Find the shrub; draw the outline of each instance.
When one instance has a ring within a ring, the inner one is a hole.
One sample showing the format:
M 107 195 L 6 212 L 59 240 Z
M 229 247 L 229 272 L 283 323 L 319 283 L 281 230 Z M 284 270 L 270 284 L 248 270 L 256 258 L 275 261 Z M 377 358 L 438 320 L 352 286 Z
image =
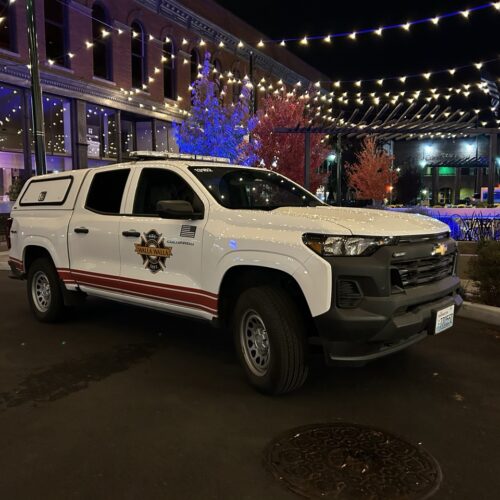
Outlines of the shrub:
M 479 282 L 479 294 L 483 303 L 493 306 L 500 306 L 500 241 L 483 241 L 478 245 L 477 258 L 471 261 L 470 268 L 472 278 Z

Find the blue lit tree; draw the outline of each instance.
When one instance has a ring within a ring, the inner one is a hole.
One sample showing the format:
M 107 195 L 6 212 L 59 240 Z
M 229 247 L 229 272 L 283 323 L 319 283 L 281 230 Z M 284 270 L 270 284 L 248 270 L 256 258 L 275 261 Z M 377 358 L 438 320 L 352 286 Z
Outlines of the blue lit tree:
M 249 109 L 251 94 L 251 86 L 245 80 L 238 103 L 233 106 L 225 106 L 218 91 L 216 83 L 210 79 L 210 55 L 207 51 L 203 67 L 197 80 L 192 83 L 192 106 L 188 118 L 181 123 L 174 126 L 177 143 L 181 153 L 185 153 L 223 157 L 246 164 L 251 164 L 254 159 L 243 153 L 242 149 L 248 135 L 256 125 L 257 119 L 250 116 Z

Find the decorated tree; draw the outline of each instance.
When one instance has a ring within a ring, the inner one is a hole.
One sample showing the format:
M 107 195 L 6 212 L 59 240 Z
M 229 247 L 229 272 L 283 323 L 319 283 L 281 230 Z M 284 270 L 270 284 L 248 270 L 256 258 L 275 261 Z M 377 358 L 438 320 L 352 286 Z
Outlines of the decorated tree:
M 363 141 L 361 152 L 356 154 L 356 162 L 352 164 L 347 164 L 347 174 L 349 187 L 355 191 L 357 199 L 371 200 L 375 205 L 383 202 L 384 198 L 388 197 L 390 191 L 397 182 L 397 174 L 391 168 L 393 157 L 386 152 L 383 148 L 379 147 L 375 138 L 367 135 Z
M 240 155 L 241 148 L 256 122 L 256 118 L 251 118 L 249 114 L 249 106 L 251 89 L 246 83 L 242 87 L 242 92 L 238 103 L 233 106 L 225 106 L 221 97 L 216 83 L 210 79 L 210 55 L 207 51 L 199 77 L 192 85 L 192 105 L 189 117 L 179 125 L 175 125 L 175 133 L 178 146 L 181 153 L 186 153 L 224 157 L 235 161 Z M 252 161 L 253 157 L 247 157 L 248 162 Z
M 283 174 L 300 184 L 304 185 L 304 169 L 305 139 L 303 134 L 291 134 L 274 132 L 277 127 L 286 127 L 305 126 L 309 125 L 310 121 L 306 99 L 298 96 L 293 92 L 286 95 L 272 95 L 264 99 L 262 108 L 258 114 L 258 121 L 252 133 L 252 142 L 244 146 L 244 154 L 251 154 L 257 157 L 261 165 Z M 323 180 L 324 175 L 317 174 L 318 168 L 325 158 L 329 151 L 322 141 L 324 136 L 320 134 L 311 134 L 311 161 L 310 186 L 313 191 Z

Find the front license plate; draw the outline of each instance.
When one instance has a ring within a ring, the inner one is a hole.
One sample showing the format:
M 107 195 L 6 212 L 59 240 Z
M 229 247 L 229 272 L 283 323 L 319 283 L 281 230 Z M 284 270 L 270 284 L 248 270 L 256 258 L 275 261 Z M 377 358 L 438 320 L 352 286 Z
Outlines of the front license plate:
M 454 312 L 454 305 L 449 306 L 449 307 L 442 309 L 437 312 L 436 317 L 435 334 L 438 334 L 445 330 L 449 329 L 453 326 Z

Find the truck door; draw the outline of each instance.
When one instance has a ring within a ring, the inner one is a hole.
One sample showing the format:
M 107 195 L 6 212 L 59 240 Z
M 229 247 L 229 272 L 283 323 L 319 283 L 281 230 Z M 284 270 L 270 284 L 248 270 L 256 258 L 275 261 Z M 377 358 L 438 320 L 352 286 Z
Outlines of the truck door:
M 120 238 L 119 234 L 121 208 L 125 198 L 124 194 L 130 173 L 130 168 L 117 168 L 103 171 L 98 169 L 91 171 L 85 180 L 72 217 L 69 224 L 68 239 L 70 262 L 69 276 L 64 277 L 66 282 L 68 278 L 80 285 L 81 289 L 89 293 L 99 292 L 101 296 L 105 290 L 113 290 L 106 278 L 113 279 L 119 278 L 120 270 L 120 259 L 119 250 Z
M 134 172 L 134 179 L 131 184 L 126 210 L 130 215 L 122 216 L 120 224 L 120 244 L 122 285 L 137 303 L 189 315 L 210 318 L 216 315 L 217 302 L 216 295 L 201 288 L 203 230 L 206 224 L 208 203 L 202 192 L 189 183 L 189 177 L 182 173 L 182 169 L 145 167 Z M 189 201 L 197 213 L 202 214 L 199 219 L 184 219 L 164 218 L 159 216 L 156 209 L 158 201 L 180 201 Z

